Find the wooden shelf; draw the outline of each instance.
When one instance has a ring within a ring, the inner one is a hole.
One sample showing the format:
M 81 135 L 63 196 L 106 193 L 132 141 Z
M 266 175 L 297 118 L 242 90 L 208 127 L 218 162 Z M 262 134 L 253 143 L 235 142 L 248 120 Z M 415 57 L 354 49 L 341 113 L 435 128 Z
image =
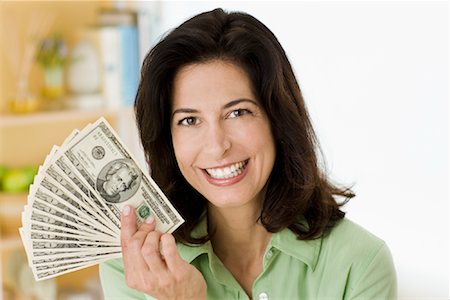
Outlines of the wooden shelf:
M 96 121 L 99 117 L 104 117 L 117 131 L 119 122 L 124 123 L 129 123 L 134 119 L 132 107 L 125 107 L 116 109 L 66 110 L 46 112 L 39 112 L 27 115 L 0 115 L 0 164 L 6 165 L 12 167 L 17 167 L 29 165 L 37 165 L 42 164 L 53 145 L 60 145 L 71 132 L 76 128 L 81 130 L 87 125 Z
M 3 252 L 14 251 L 23 248 L 22 242 L 19 233 L 18 229 L 21 225 L 21 213 L 25 204 L 27 200 L 27 193 L 8 193 L 0 192 L 0 253 Z
M 26 114 L 18 114 L 0 115 L 0 127 L 7 127 L 24 126 L 60 122 L 65 122 L 73 120 L 92 118 L 103 116 L 107 117 L 116 116 L 122 113 L 131 113 L 134 109 L 131 107 L 122 107 L 124 108 L 111 109 L 107 108 L 85 109 L 70 109 L 54 111 L 45 111 Z
M 21 215 L 23 208 L 27 201 L 27 197 L 28 193 L 8 194 L 10 193 L 0 193 L 0 226 L 2 245 L 0 249 L 18 246 L 17 245 L 17 239 L 21 245 L 18 228 L 21 227 Z M 5 242 L 5 246 L 2 244 Z

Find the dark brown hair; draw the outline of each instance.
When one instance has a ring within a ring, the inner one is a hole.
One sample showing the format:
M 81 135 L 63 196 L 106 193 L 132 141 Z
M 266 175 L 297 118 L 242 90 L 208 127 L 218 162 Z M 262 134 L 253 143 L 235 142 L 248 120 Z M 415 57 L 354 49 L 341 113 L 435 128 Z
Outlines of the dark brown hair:
M 174 77 L 179 69 L 190 64 L 207 62 L 214 59 L 220 59 L 235 63 L 246 71 L 252 83 L 255 94 L 268 116 L 276 144 L 276 160 L 267 184 L 267 189 L 260 218 L 261 222 L 269 232 L 276 232 L 288 227 L 301 239 L 311 239 L 319 237 L 326 233 L 336 222 L 344 217 L 345 213 L 340 210 L 340 206 L 355 195 L 349 189 L 339 188 L 331 183 L 319 168 L 317 155 L 319 147 L 299 86 L 285 52 L 272 32 L 262 23 L 248 14 L 235 12 L 229 13 L 219 9 L 197 15 L 185 22 L 165 36 L 147 55 L 142 66 L 142 75 L 135 103 L 135 110 L 142 143 L 153 178 L 185 219 L 186 223 L 174 233 L 177 240 L 186 243 L 201 243 L 208 240 L 208 236 L 198 239 L 191 237 L 191 233 L 206 208 L 206 199 L 188 184 L 178 168 L 172 144 L 170 125 L 171 119 L 171 100 Z M 343 196 L 346 200 L 339 204 L 334 197 Z

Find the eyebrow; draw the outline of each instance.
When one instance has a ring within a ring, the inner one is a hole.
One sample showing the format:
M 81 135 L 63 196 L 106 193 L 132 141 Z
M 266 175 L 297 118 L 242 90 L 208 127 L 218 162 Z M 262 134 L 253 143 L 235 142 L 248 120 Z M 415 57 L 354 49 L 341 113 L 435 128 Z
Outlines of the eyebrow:
M 259 107 L 259 105 L 257 101 L 251 99 L 243 98 L 241 99 L 232 100 L 224 105 L 223 105 L 222 109 L 227 109 L 237 105 L 243 102 L 248 102 L 253 104 L 254 105 Z M 180 109 L 176 109 L 172 114 L 172 118 L 176 113 L 196 113 L 200 112 L 196 109 L 188 108 L 178 108 Z

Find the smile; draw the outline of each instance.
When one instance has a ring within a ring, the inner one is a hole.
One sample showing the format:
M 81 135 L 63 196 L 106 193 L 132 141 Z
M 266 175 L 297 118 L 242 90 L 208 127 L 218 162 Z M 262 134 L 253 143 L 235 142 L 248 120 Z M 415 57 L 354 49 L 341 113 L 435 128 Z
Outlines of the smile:
M 211 177 L 215 179 L 227 179 L 235 177 L 241 174 L 245 169 L 248 163 L 248 160 L 244 160 L 246 161 L 239 162 L 228 166 L 223 168 L 213 168 L 205 169 L 206 173 Z

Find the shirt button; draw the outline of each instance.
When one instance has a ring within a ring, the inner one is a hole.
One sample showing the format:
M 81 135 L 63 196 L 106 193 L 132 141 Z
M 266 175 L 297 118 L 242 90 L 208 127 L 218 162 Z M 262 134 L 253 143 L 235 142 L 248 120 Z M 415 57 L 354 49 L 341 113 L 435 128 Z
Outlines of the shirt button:
M 271 248 L 266 254 L 266 258 L 267 260 L 271 258 L 273 255 L 273 251 Z
M 259 295 L 259 300 L 268 300 L 268 294 L 264 292 L 261 292 Z

